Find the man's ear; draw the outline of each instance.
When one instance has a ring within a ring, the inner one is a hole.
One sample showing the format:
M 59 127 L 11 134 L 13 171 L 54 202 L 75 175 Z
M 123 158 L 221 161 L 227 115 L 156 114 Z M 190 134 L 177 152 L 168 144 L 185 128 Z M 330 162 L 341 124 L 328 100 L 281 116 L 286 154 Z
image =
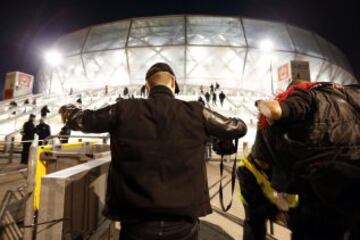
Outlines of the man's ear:
M 148 83 L 149 82 L 146 82 L 145 87 L 146 91 L 149 92 L 150 92 L 150 87 Z
M 172 77 L 171 86 L 172 90 L 173 88 L 175 92 L 175 90 L 176 86 L 175 88 L 176 84 L 175 86 L 176 81 L 176 77 Z

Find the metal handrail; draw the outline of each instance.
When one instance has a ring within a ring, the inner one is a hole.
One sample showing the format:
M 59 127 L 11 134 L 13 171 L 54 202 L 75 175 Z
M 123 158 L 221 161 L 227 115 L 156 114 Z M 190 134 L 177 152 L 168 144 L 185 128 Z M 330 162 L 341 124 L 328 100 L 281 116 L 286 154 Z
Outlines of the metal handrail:
M 40 93 L 38 94 L 31 94 L 24 96 L 19 97 L 10 99 L 2 100 L 0 104 L 0 108 L 2 105 L 6 105 L 13 101 L 17 101 L 15 102 L 21 101 L 27 99 L 36 99 L 42 96 L 44 96 L 44 94 Z
M 52 135 L 43 140 L 37 140 L 38 143 L 46 142 L 44 143 L 48 144 L 53 144 L 53 140 L 56 138 L 68 138 L 66 139 L 73 138 L 77 138 L 79 141 L 85 139 L 97 139 L 102 140 L 102 144 L 107 144 L 110 137 L 110 133 L 104 136 L 94 135 L 62 135 L 56 134 L 58 135 Z M 12 137 L 10 141 L 0 141 L 0 144 L 4 144 L 4 152 L 2 153 L 8 154 L 8 163 L 12 163 L 14 158 L 14 154 L 18 148 L 14 148 L 16 144 L 18 146 L 23 144 L 24 143 L 31 143 L 35 140 L 27 140 L 15 141 L 15 137 Z
M 5 136 L 5 139 L 8 139 L 21 132 L 22 128 L 18 129 L 10 133 Z M 98 102 L 103 100 L 103 98 L 99 98 L 99 99 L 94 100 L 90 102 L 90 103 L 83 107 L 85 107 L 86 108 Z M 46 118 L 49 119 L 55 117 L 59 115 L 57 112 L 55 112 L 51 114 Z M 76 95 L 72 95 L 69 97 L 74 97 L 75 99 Z M 100 91 L 98 88 L 96 91 Z M 0 123 L 1 125 L 1 120 Z M 115 91 L 114 89 L 113 91 Z

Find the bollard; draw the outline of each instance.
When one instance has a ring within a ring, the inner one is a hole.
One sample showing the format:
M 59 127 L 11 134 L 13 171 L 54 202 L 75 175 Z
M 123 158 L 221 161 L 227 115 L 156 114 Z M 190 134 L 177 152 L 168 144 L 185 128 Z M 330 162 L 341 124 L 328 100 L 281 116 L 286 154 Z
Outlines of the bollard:
M 245 157 L 248 153 L 248 142 L 243 142 L 243 154 Z

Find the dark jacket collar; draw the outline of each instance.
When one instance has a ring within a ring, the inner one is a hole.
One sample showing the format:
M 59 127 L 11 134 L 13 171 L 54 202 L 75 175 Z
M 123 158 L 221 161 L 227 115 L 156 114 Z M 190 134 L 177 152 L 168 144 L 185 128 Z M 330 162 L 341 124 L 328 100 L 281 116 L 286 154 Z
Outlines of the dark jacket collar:
M 171 98 L 175 98 L 175 97 L 172 91 L 168 88 L 164 86 L 158 85 L 160 86 L 156 86 L 152 88 L 151 88 L 149 96 L 149 98 L 160 95 L 164 95 L 169 97 Z

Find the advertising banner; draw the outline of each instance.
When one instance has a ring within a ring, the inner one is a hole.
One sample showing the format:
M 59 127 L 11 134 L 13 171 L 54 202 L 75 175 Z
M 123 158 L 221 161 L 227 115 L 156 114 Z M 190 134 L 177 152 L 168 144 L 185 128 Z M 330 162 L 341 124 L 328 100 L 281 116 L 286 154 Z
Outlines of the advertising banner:
M 311 81 L 310 76 L 310 71 L 309 62 L 303 61 L 291 61 L 278 67 L 278 73 L 277 71 L 278 80 L 276 84 L 276 93 L 281 92 L 286 90 L 291 81 L 296 80 L 300 80 Z
M 32 75 L 16 71 L 14 72 L 7 72 L 3 92 L 3 98 L 5 99 L 9 99 L 13 98 L 27 95 L 32 94 L 34 79 Z

